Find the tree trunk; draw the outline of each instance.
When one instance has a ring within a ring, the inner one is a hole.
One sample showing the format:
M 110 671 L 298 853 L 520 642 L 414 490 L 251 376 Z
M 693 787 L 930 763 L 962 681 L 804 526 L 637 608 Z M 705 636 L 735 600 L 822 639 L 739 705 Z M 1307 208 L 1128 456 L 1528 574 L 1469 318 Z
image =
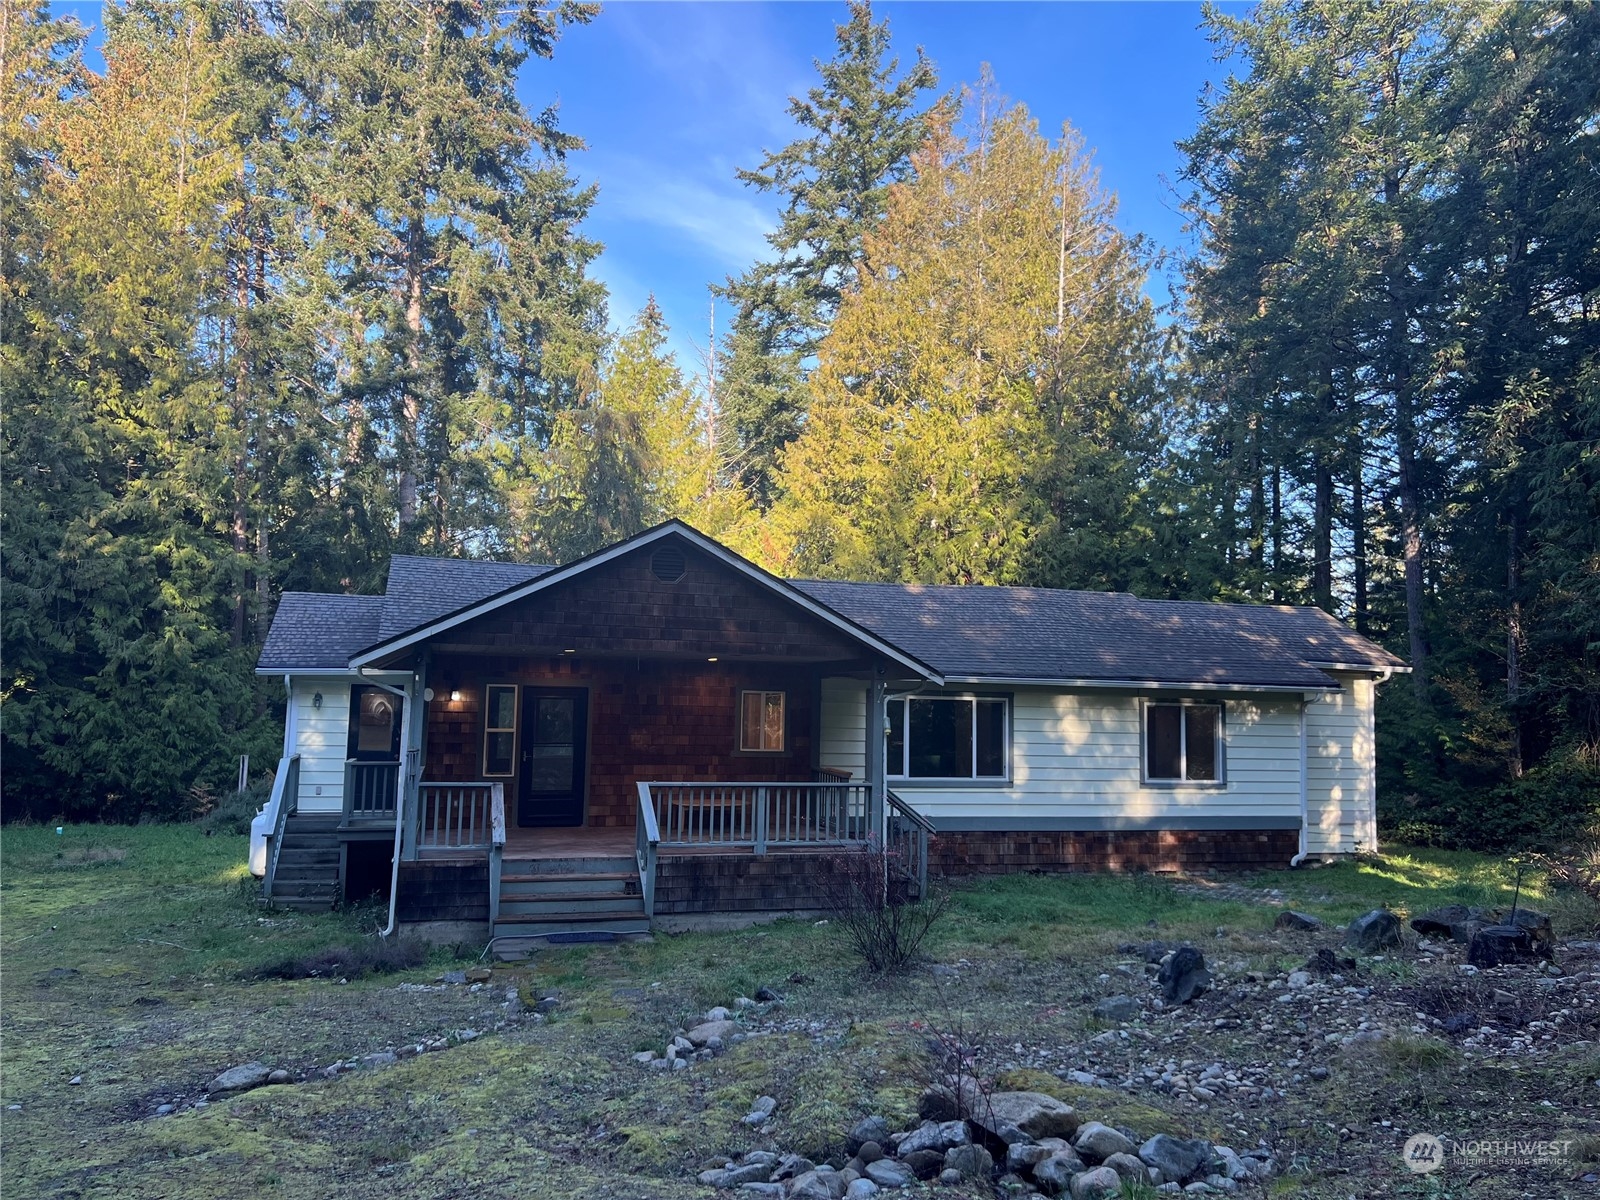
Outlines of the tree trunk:
M 1509 731 L 1508 765 L 1511 778 L 1516 779 L 1522 776 L 1524 767 L 1518 702 L 1520 689 L 1520 654 L 1522 638 L 1522 619 L 1519 591 L 1518 557 L 1519 549 L 1519 525 L 1514 504 L 1509 515 L 1506 559 L 1507 613 L 1506 646 L 1506 696 Z
M 421 347 L 423 279 L 421 258 L 422 222 L 415 218 L 408 229 L 405 276 L 407 342 L 406 355 L 407 378 L 402 393 L 398 440 L 398 520 L 403 542 L 416 523 L 418 511 L 418 452 L 420 439 L 422 351 Z
M 1351 480 L 1351 504 L 1350 523 L 1352 538 L 1352 566 L 1355 626 L 1358 632 L 1366 635 L 1369 625 L 1369 573 L 1365 512 L 1364 463 L 1359 435 L 1355 441 Z
M 1313 546 L 1312 587 L 1313 603 L 1326 611 L 1333 612 L 1333 573 L 1332 569 L 1334 504 L 1333 474 L 1329 461 L 1328 442 L 1333 426 L 1334 401 L 1331 363 L 1325 362 L 1321 366 L 1319 428 L 1313 450 Z

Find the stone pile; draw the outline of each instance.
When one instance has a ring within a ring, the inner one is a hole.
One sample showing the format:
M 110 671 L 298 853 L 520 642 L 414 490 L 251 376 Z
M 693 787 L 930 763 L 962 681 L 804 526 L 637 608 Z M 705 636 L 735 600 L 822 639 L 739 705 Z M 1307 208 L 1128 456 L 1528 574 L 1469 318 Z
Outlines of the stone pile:
M 1159 1193 L 1229 1194 L 1273 1178 L 1279 1169 L 1269 1150 L 1253 1149 L 1242 1154 L 1200 1138 L 1180 1138 L 1161 1133 L 1142 1140 L 1134 1131 L 1082 1119 L 1072 1107 L 1047 1094 L 1017 1091 L 985 1092 L 966 1082 L 960 1088 L 930 1088 L 919 1107 L 920 1125 L 896 1132 L 882 1116 L 871 1116 L 858 1123 L 844 1142 L 850 1157 L 820 1164 L 795 1155 L 759 1149 L 699 1173 L 698 1182 L 708 1187 L 766 1200 L 856 1200 L 930 1181 L 949 1186 L 983 1181 L 1012 1194 L 1040 1194 L 1072 1200 L 1106 1200 L 1121 1195 L 1125 1184 L 1149 1188 Z
M 633 1055 L 633 1061 L 644 1067 L 656 1070 L 684 1070 L 695 1062 L 708 1060 L 721 1054 L 731 1046 L 746 1039 L 749 1035 L 737 1022 L 728 1008 L 718 1005 L 707 1012 L 702 1021 L 686 1029 L 679 1029 L 668 1041 L 663 1052 L 643 1051 Z M 754 1008 L 756 1003 L 741 996 L 736 1004 L 740 1009 Z

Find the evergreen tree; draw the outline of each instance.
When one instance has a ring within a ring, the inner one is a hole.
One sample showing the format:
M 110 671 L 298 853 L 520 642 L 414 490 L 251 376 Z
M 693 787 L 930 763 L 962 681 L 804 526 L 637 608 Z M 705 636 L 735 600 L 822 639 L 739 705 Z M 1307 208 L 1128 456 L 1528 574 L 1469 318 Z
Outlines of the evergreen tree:
M 777 455 L 798 433 L 805 417 L 805 380 L 846 292 L 856 284 L 865 238 L 886 213 L 891 186 L 908 178 L 912 154 L 927 136 L 943 104 L 923 107 L 923 94 L 937 85 L 935 70 L 920 50 L 904 74 L 890 52 L 889 22 L 874 23 L 869 0 L 850 0 L 849 20 L 836 28 L 837 52 L 832 61 L 815 63 L 821 82 L 803 97 L 792 97 L 788 109 L 802 135 L 783 149 L 767 154 L 759 168 L 739 171 L 740 180 L 783 201 L 777 230 L 768 236 L 775 257 L 757 264 L 722 291 L 737 307 L 718 395 L 725 423 L 732 429 L 741 476 L 764 507 L 773 499 L 772 475 Z
M 1111 204 L 1096 188 L 1071 133 L 1055 148 L 1047 144 L 1023 107 L 1004 107 L 986 81 L 967 101 L 969 137 L 944 125 L 915 157 L 915 178 L 893 193 L 883 227 L 869 236 L 858 289 L 848 294 L 820 353 L 807 428 L 782 458 L 782 499 L 772 516 L 793 570 L 846 577 L 951 582 L 1015 582 L 1044 569 L 1053 581 L 1117 569 L 1072 545 L 1069 531 L 1089 509 L 1114 521 L 1096 488 L 1138 485 L 1135 471 L 1123 471 L 1115 441 L 1132 421 L 1119 402 L 1137 386 L 1125 364 L 1148 321 L 1136 251 L 1110 224 Z M 1107 471 L 1107 482 L 1074 481 L 1072 471 L 1090 465 Z

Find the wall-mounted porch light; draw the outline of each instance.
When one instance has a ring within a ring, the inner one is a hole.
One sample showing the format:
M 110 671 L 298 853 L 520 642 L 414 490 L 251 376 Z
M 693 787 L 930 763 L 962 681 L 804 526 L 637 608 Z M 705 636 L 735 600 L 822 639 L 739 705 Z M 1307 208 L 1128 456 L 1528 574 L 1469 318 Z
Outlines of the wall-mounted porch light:
M 463 693 L 459 690 L 452 690 L 450 693 L 450 698 L 451 702 L 460 702 L 463 698 Z
M 315 693 L 312 699 L 312 707 L 315 709 L 320 709 L 323 704 L 323 697 L 321 691 Z

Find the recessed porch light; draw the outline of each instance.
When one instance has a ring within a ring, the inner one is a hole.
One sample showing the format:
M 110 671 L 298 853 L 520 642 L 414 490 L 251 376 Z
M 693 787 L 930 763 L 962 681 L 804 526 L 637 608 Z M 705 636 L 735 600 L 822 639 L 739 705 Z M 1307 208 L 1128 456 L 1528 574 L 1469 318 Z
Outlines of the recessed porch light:
M 707 658 L 707 663 L 715 663 L 719 661 L 718 656 L 712 656 Z
M 576 652 L 575 648 L 568 648 L 563 650 L 563 654 L 575 654 Z

